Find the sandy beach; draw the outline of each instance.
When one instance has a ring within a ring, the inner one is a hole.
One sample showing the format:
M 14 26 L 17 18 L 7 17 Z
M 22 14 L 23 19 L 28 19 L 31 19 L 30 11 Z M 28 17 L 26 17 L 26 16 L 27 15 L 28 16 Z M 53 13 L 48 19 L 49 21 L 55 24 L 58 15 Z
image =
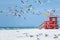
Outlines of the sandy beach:
M 20 29 L 16 30 L 0 30 L 0 40 L 60 40 L 60 29 L 50 29 L 52 30 L 48 29 L 50 30 L 43 29 L 39 30 L 41 29 Z

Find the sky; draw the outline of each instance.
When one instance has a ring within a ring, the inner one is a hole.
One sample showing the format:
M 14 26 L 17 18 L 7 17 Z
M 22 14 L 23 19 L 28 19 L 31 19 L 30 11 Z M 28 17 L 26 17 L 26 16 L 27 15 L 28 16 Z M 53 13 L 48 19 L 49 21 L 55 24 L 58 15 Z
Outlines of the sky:
M 48 17 L 45 16 L 45 12 L 46 13 L 50 14 L 47 12 L 52 9 L 56 11 L 52 14 L 57 15 L 58 15 L 58 18 L 60 15 L 60 0 L 0 0 L 0 27 L 37 27 L 41 24 L 46 20 L 48 20 Z M 60 19 L 59 17 L 58 20 L 58 26 L 60 23 Z M 23 12 L 21 12 L 22 9 Z M 16 11 L 16 15 L 15 13 Z M 31 10 L 28 10 L 29 9 Z

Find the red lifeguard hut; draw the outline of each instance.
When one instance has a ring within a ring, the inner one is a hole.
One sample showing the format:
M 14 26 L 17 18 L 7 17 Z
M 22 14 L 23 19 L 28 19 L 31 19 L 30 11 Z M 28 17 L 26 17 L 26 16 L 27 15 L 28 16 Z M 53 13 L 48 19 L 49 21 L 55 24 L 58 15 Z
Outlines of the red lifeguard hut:
M 58 29 L 58 25 L 57 22 L 58 24 L 57 17 L 57 16 L 49 14 L 51 15 L 47 17 L 49 17 L 49 20 L 48 21 L 44 21 L 44 28 L 47 29 Z

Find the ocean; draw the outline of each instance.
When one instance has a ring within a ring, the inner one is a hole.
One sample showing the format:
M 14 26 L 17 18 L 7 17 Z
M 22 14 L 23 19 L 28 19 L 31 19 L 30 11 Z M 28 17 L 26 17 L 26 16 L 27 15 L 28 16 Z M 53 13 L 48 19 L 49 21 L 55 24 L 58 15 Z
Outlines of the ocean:
M 34 29 L 39 27 L 0 27 L 0 30 L 9 30 L 20 29 Z

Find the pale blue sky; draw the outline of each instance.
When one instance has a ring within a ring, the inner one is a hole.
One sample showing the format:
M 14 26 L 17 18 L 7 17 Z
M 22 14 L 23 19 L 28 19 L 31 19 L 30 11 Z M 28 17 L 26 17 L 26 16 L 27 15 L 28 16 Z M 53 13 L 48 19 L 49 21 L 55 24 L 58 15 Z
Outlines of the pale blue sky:
M 23 5 L 23 3 L 21 3 L 21 0 L 0 0 L 0 10 L 5 10 L 6 12 L 5 13 L 0 13 L 0 25 L 1 27 L 7 27 L 8 26 L 8 27 L 21 27 L 22 25 L 23 27 L 29 26 L 29 27 L 35 26 L 35 27 L 38 27 L 38 25 L 44 22 L 44 20 L 47 20 L 48 18 L 44 15 L 48 10 L 53 9 L 56 11 L 54 14 L 60 16 L 60 0 L 49 0 L 49 3 L 48 0 L 40 0 L 41 1 L 41 4 L 37 2 L 37 3 L 35 3 L 35 0 L 28 0 L 28 2 L 26 2 L 26 0 L 23 0 L 26 5 L 32 5 L 32 8 L 31 11 L 28 12 L 28 13 L 22 14 L 22 15 L 27 18 L 25 19 L 22 17 L 20 18 L 20 17 L 17 17 L 13 15 L 10 12 L 12 12 L 14 9 L 21 10 L 22 9 L 23 11 L 26 11 L 27 10 L 27 7 L 25 5 Z M 35 11 L 36 13 L 41 14 L 39 16 L 38 15 L 33 15 L 31 11 Z M 60 24 L 60 18 L 58 18 L 58 21 L 59 23 L 58 24 Z M 18 6 L 18 7 L 14 8 L 14 6 Z M 23 7 L 23 9 L 21 7 Z M 38 11 L 40 11 L 38 12 Z M 6 16 L 7 15 L 7 16 Z

